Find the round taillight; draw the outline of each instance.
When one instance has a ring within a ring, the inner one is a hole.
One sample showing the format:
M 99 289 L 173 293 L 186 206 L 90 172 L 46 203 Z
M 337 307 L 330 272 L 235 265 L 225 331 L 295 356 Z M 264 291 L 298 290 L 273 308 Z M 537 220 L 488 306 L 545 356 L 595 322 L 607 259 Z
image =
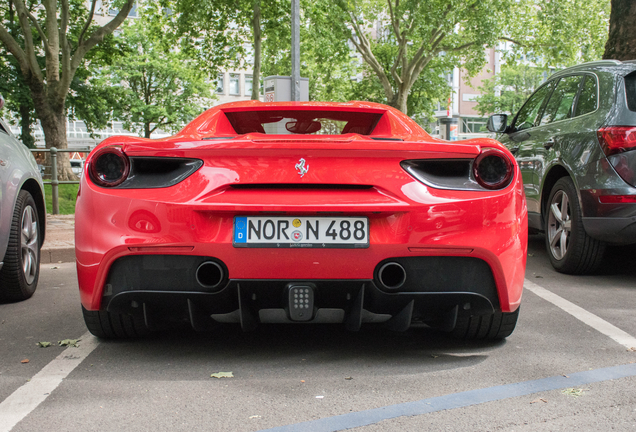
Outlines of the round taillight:
M 128 176 L 130 169 L 130 163 L 128 158 L 121 148 L 112 146 L 114 147 L 105 147 L 97 151 L 90 161 L 90 167 L 89 171 L 91 179 L 99 186 L 108 187 L 113 187 L 122 183 Z
M 483 187 L 491 190 L 496 189 L 500 189 L 507 186 L 511 181 L 513 173 L 513 166 L 507 155 L 503 152 L 497 149 L 489 148 L 483 150 L 475 160 L 473 167 L 473 174 L 477 182 Z

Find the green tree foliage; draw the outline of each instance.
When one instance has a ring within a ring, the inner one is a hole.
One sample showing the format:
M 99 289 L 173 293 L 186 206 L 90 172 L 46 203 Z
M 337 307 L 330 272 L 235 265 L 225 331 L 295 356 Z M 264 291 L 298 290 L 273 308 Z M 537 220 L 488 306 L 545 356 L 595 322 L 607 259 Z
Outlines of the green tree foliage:
M 476 0 L 472 1 L 446 0 L 338 0 L 337 7 L 332 8 L 335 14 L 333 23 L 343 31 L 348 31 L 349 39 L 382 86 L 388 104 L 404 112 L 408 111 L 408 95 L 425 69 L 445 69 L 441 66 L 460 66 L 472 73 L 476 73 L 485 63 L 484 48 L 495 44 L 505 33 L 506 15 L 514 0 Z M 386 45 L 391 45 L 389 62 L 383 61 L 382 56 L 387 54 Z
M 610 12 L 610 0 L 524 0 L 512 3 L 508 16 L 508 35 L 510 40 L 515 42 L 513 57 L 523 52 L 538 66 L 547 66 L 559 68 L 570 66 L 583 62 L 601 59 L 607 38 Z
M 133 5 L 133 0 L 121 0 L 117 15 L 101 27 L 93 22 L 98 0 L 92 0 L 87 10 L 84 0 L 5 0 L 0 4 L 6 8 L 0 19 L 0 42 L 16 61 L 21 75 L 30 92 L 34 108 L 43 128 L 47 147 L 67 148 L 66 133 L 67 98 L 77 71 L 83 68 L 86 60 L 87 54 L 116 29 L 126 18 Z M 58 157 L 61 162 L 58 172 L 58 177 L 63 180 L 76 178 L 71 170 L 67 154 L 61 153 Z
M 70 90 L 66 98 L 67 115 L 72 118 L 78 118 L 85 121 L 90 130 L 96 128 L 105 126 L 109 118 L 108 111 L 104 109 L 110 96 L 108 89 L 95 87 L 92 78 L 99 69 L 111 63 L 122 51 L 119 40 L 109 34 L 104 36 L 103 41 L 86 54 L 84 67 L 78 68 L 70 84 Z M 21 127 L 20 140 L 29 147 L 34 147 L 35 140 L 31 133 L 37 118 L 31 91 L 26 82 L 16 58 L 8 51 L 4 45 L 0 45 L 0 76 L 6 79 L 0 81 L 0 93 L 4 94 L 7 100 L 7 108 L 15 114 Z M 0 6 L 0 14 L 11 35 L 20 40 L 21 36 L 17 15 L 13 3 L 9 2 L 6 9 Z M 85 24 L 83 20 L 84 16 L 88 11 L 83 3 L 72 4 L 69 13 L 69 25 L 72 34 L 80 31 L 78 27 Z M 46 68 L 46 59 L 41 53 L 36 57 L 40 68 Z M 41 45 L 40 35 L 35 31 L 32 36 L 34 45 Z
M 128 52 L 115 60 L 112 66 L 102 69 L 100 83 L 94 87 L 101 90 L 108 87 L 112 96 L 108 99 L 113 107 L 113 117 L 123 121 L 126 128 L 141 133 L 148 139 L 156 129 L 176 131 L 203 111 L 211 102 L 211 85 L 206 79 L 209 75 L 199 68 L 197 62 L 177 47 L 180 39 L 175 39 L 168 29 L 174 28 L 175 16 L 155 2 L 149 2 L 138 7 L 140 18 L 125 24 L 122 28 L 121 37 L 126 43 Z
M 512 63 L 511 65 L 503 65 L 501 69 L 500 73 L 489 79 L 483 80 L 483 84 L 479 89 L 481 96 L 476 99 L 478 103 L 475 109 L 482 115 L 496 113 L 502 113 L 515 114 L 527 99 L 545 79 L 548 73 L 543 69 L 523 64 Z
M 251 99 L 258 99 L 262 59 L 262 43 L 265 36 L 275 38 L 280 33 L 289 32 L 290 21 L 289 12 L 290 6 L 288 1 L 282 0 L 180 0 L 174 4 L 179 15 L 178 24 L 178 34 L 184 36 L 184 50 L 199 60 L 201 66 L 214 74 L 222 68 L 238 70 L 252 67 L 254 87 Z
M 353 99 L 352 92 L 356 86 L 355 77 L 360 67 L 347 42 L 347 34 L 339 27 L 333 25 L 333 3 L 329 0 L 300 0 L 300 34 L 301 76 L 309 79 L 309 100 L 344 101 Z M 290 15 L 291 9 L 287 8 L 276 19 L 271 21 L 264 34 L 262 67 L 264 76 L 275 75 L 291 76 L 291 42 Z

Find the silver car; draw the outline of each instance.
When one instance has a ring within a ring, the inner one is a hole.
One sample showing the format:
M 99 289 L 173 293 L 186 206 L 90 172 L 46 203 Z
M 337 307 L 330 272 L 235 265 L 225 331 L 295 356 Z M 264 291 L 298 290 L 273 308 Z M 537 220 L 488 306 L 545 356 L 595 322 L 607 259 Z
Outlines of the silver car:
M 30 151 L 12 135 L 7 124 L 0 119 L 0 301 L 15 301 L 24 300 L 32 296 L 37 286 L 40 266 L 40 251 L 45 235 L 46 214 L 42 179 L 36 162 Z M 4 104 L 4 100 L 0 94 L 0 111 Z

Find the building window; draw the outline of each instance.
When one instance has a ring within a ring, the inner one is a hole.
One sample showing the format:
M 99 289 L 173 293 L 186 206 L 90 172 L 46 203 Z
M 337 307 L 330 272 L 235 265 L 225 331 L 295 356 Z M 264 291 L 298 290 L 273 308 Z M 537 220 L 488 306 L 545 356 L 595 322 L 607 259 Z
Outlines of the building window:
M 253 79 L 252 75 L 245 75 L 245 90 L 244 95 L 252 97 L 251 96 L 253 89 Z
M 481 118 L 462 118 L 461 125 L 461 133 L 474 133 L 487 132 L 486 127 L 487 119 Z
M 217 78 L 217 84 L 216 93 L 223 94 L 225 94 L 224 81 L 224 74 L 220 74 Z
M 230 74 L 229 87 L 229 91 L 230 95 L 240 95 L 240 88 L 239 81 L 240 75 L 236 74 Z

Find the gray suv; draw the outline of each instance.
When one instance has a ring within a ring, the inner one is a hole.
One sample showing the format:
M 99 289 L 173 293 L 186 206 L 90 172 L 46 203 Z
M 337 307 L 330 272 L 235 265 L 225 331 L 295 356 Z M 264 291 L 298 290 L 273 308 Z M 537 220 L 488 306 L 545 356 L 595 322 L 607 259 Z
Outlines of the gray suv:
M 515 156 L 521 169 L 527 202 L 530 232 L 544 232 L 547 250 L 552 264 L 557 271 L 573 274 L 583 274 L 595 271 L 601 263 L 606 244 L 636 244 L 636 61 L 623 62 L 607 60 L 583 64 L 555 73 L 530 97 L 510 122 L 505 113 L 491 116 L 488 123 L 488 130 L 502 134 L 498 138 Z

